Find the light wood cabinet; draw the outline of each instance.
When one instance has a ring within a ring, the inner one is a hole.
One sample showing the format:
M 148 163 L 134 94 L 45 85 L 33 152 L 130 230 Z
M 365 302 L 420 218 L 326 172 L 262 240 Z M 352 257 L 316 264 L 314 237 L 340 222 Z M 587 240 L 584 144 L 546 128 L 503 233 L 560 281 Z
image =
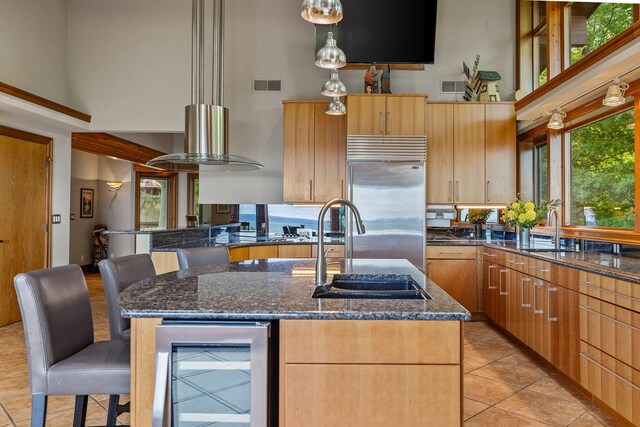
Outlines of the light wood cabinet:
M 515 111 L 512 104 L 478 103 L 427 103 L 427 203 L 434 204 L 469 203 L 477 204 L 492 203 L 506 203 L 511 200 L 516 192 L 516 172 Z
M 453 426 L 461 425 L 462 394 L 461 347 L 461 323 L 456 321 L 362 321 L 340 320 L 281 320 L 280 326 L 280 426 L 326 426 L 330 425 L 369 426 L 401 425 L 406 426 L 441 425 Z
M 464 307 L 471 312 L 479 312 L 479 293 L 477 275 L 477 247 L 445 246 L 427 246 L 426 272 L 428 277 Z
M 324 114 L 328 101 L 283 101 L 284 111 L 283 149 L 284 153 L 283 202 L 325 202 L 333 198 L 344 196 L 344 191 L 346 168 L 346 116 L 333 116 Z
M 425 111 L 426 95 L 410 95 L 350 94 L 347 98 L 347 135 L 405 136 L 420 136 L 426 134 L 425 123 Z

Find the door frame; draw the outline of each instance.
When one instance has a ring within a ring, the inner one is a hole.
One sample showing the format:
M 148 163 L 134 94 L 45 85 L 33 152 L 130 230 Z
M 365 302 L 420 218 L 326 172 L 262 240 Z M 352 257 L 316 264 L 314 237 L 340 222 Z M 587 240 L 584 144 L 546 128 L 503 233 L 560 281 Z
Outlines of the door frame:
M 168 219 L 167 230 L 177 228 L 177 207 L 178 203 L 177 192 L 178 192 L 177 173 L 168 172 L 146 167 L 139 165 L 134 165 L 135 179 L 134 187 L 135 197 L 135 204 L 134 208 L 135 212 L 135 222 L 134 226 L 136 230 L 140 230 L 140 189 L 139 182 L 141 177 L 158 178 L 165 178 L 169 179 L 169 190 L 170 192 L 168 200 Z
M 45 268 L 50 267 L 51 259 L 51 237 L 52 197 L 52 169 L 51 165 L 52 157 L 52 146 L 53 139 L 48 137 L 25 131 L 0 125 L 0 135 L 28 142 L 42 144 L 46 146 L 46 154 L 47 170 L 45 174 L 45 212 L 44 212 L 46 220 L 45 224 L 47 228 L 44 241 L 45 248 L 44 252 L 45 256 L 44 263 Z

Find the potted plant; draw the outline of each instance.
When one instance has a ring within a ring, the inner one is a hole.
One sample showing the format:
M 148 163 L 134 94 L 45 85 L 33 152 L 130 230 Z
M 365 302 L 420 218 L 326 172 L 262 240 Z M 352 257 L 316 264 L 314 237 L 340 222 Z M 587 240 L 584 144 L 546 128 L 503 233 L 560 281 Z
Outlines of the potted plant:
M 537 226 L 546 221 L 548 212 L 553 209 L 559 206 L 559 200 L 543 201 L 538 205 L 531 201 L 523 202 L 520 195 L 517 195 L 516 200 L 506 206 L 502 213 L 501 218 L 507 226 L 517 227 L 521 246 L 528 246 L 530 243 L 530 229 Z
M 469 209 L 469 210 L 465 218 L 465 220 L 474 225 L 476 238 L 480 238 L 482 234 L 482 225 L 485 224 L 492 211 L 491 209 Z

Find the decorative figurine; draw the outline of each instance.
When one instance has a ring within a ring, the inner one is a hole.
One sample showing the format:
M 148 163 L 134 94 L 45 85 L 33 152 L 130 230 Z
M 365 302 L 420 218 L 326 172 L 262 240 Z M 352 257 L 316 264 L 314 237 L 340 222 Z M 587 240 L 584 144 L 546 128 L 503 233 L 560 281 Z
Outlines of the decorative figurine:
M 373 93 L 377 93 L 378 89 L 377 81 L 376 77 L 378 73 L 375 66 L 371 65 L 369 69 L 365 75 L 365 93 L 369 94 Z
M 390 67 L 387 68 L 389 69 L 384 70 L 382 74 L 381 81 L 381 93 L 389 94 L 391 93 L 390 86 Z
M 480 89 L 478 95 L 478 101 L 487 102 L 498 102 L 501 100 L 498 85 L 501 79 L 500 74 L 494 71 L 478 71 L 477 75 L 480 82 Z

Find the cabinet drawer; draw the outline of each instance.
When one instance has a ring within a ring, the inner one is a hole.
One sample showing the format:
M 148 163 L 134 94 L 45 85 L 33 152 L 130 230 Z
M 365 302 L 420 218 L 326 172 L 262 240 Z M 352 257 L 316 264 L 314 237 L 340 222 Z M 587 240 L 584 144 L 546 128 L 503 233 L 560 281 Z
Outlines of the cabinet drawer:
M 234 262 L 243 261 L 249 259 L 249 247 L 238 247 L 236 248 L 230 248 L 229 250 L 229 254 L 230 262 Z
M 426 249 L 427 258 L 436 259 L 475 259 L 477 251 L 475 246 L 427 246 Z
M 640 371 L 636 370 L 587 344 L 582 341 L 580 355 L 581 385 L 599 399 L 635 425 L 640 425 Z
M 280 325 L 280 339 L 281 357 L 285 363 L 298 363 L 309 364 L 324 363 L 395 364 L 399 363 L 412 364 L 459 364 L 461 357 L 461 321 L 415 321 L 369 320 L 365 321 L 349 320 L 281 320 Z
M 640 314 L 631 311 L 585 295 L 580 294 L 580 322 L 581 328 L 580 339 L 636 369 L 640 369 Z
M 257 259 L 278 258 L 278 246 L 249 246 L 249 259 Z
M 622 280 L 615 279 L 589 272 L 580 271 L 579 276 L 579 286 L 580 292 L 608 302 L 640 313 L 640 284 L 636 284 Z
M 499 249 L 484 247 L 482 247 L 481 250 L 484 260 L 501 265 L 505 265 L 505 257 L 507 252 Z
M 324 246 L 327 258 L 345 258 L 345 245 L 326 245 Z M 312 245 L 312 257 L 317 257 L 317 245 Z
M 550 281 L 551 275 L 551 264 L 547 261 L 540 259 L 535 258 L 521 255 L 519 260 L 525 263 L 521 265 L 522 272 L 529 275 L 539 278 L 546 281 Z
M 296 245 L 278 245 L 278 256 L 281 258 L 307 258 L 311 257 L 311 245 L 298 244 Z

